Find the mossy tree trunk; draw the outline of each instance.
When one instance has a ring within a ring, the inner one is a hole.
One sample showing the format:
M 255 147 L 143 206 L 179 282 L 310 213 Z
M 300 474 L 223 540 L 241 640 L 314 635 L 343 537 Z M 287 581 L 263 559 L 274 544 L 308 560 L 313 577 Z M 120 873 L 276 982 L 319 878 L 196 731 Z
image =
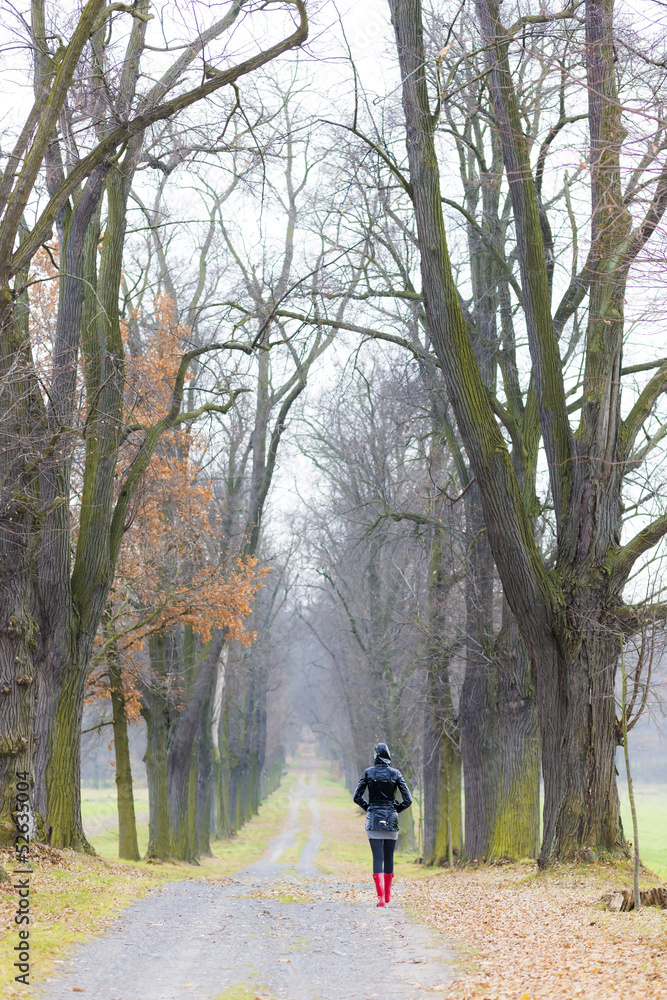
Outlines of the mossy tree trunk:
M 212 821 L 212 809 L 214 786 L 214 754 L 216 749 L 212 734 L 212 706 L 213 694 L 206 701 L 201 717 L 200 726 L 196 741 L 197 762 L 196 781 L 196 796 L 195 813 L 196 819 L 195 848 L 197 857 L 212 856 L 210 841 Z
M 450 678 L 450 660 L 459 648 L 459 642 L 447 643 L 447 597 L 453 580 L 444 530 L 431 528 L 429 572 L 429 629 L 426 653 L 427 661 L 423 780 L 423 856 L 427 864 L 451 864 L 462 855 L 461 753 L 459 724 L 454 712 Z M 441 442 L 437 439 L 435 447 L 440 448 Z
M 531 674 L 531 665 L 514 619 L 505 601 L 503 611 L 503 627 L 494 645 L 494 653 L 497 663 L 497 688 L 500 746 L 500 769 L 496 813 L 493 817 L 487 852 L 489 860 L 511 857 L 515 859 L 536 857 L 539 850 L 539 823 L 541 746 L 534 685 Z
M 494 595 L 494 566 L 479 499 L 477 486 L 473 482 L 466 494 L 466 540 L 467 544 L 466 615 L 466 667 L 459 709 L 465 800 L 465 856 L 475 860 L 487 855 L 493 823 L 497 808 L 500 780 L 500 722 L 498 712 L 498 685 L 497 666 L 492 655 L 494 627 L 493 617 Z
M 29 320 L 27 293 L 15 296 L 7 289 L 0 301 L 0 506 L 0 847 L 12 846 L 16 837 L 17 780 L 27 783 L 30 807 L 34 809 L 34 750 L 35 680 L 33 660 L 39 625 L 34 618 L 33 564 L 36 552 L 39 494 L 33 450 L 38 445 L 37 434 L 43 434 L 43 408 L 28 340 Z M 19 272 L 15 284 L 17 290 L 27 282 L 27 273 Z
M 170 727 L 170 708 L 166 691 L 167 681 L 165 639 L 163 633 L 149 637 L 149 654 L 153 680 L 151 684 L 145 686 L 142 692 L 142 712 L 147 728 L 147 746 L 144 759 L 146 765 L 149 800 L 149 839 L 146 858 L 166 860 L 173 856 L 173 847 L 169 813 L 167 786 L 167 758 Z
M 113 725 L 119 835 L 118 855 L 122 859 L 138 861 L 140 857 L 138 846 L 127 716 L 126 715 L 126 700 L 123 685 L 122 669 L 117 646 L 112 633 L 112 625 L 108 620 L 105 624 L 105 636 L 107 643 L 106 664 L 112 708 L 112 719 Z
M 169 806 L 169 819 L 172 833 L 174 857 L 180 860 L 195 861 L 197 857 L 196 844 L 196 809 L 197 795 L 196 760 L 193 756 L 198 728 L 215 676 L 219 657 L 225 642 L 224 632 L 217 632 L 205 650 L 197 666 L 192 693 L 179 716 L 171 734 L 167 759 L 167 790 Z
M 35 659 L 37 682 L 37 725 L 38 747 L 36 771 L 38 809 L 44 818 L 46 835 L 52 843 L 88 850 L 80 819 L 67 831 L 63 831 L 62 814 L 80 814 L 78 749 L 83 703 L 83 685 L 76 683 L 76 674 L 86 671 L 88 648 L 81 650 L 72 603 L 71 580 L 70 468 L 74 440 L 64 429 L 73 425 L 73 418 L 81 325 L 85 314 L 84 299 L 99 234 L 100 202 L 109 165 L 104 164 L 93 172 L 76 204 L 66 212 L 61 227 L 61 245 L 64 264 L 60 281 L 56 334 L 47 419 L 53 437 L 60 440 L 54 458 L 41 464 L 40 489 L 47 507 L 52 509 L 45 519 L 40 536 L 37 564 L 36 607 L 41 631 Z M 61 765 L 68 769 L 68 779 L 49 796 L 49 781 Z M 77 759 L 69 761 L 72 752 Z M 81 654 L 86 662 L 81 666 Z

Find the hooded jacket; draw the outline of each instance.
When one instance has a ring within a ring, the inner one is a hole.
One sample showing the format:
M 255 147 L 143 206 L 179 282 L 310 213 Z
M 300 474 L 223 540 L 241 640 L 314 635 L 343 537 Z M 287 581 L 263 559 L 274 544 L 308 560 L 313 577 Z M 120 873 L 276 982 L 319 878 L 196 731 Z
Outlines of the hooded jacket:
M 408 808 L 412 802 L 412 797 L 401 772 L 380 758 L 376 758 L 376 763 L 364 772 L 354 793 L 353 801 L 366 811 L 366 819 L 365 830 L 370 831 L 386 831 L 393 832 L 399 830 L 398 813 Z M 402 798 L 400 802 L 395 801 L 394 795 L 399 788 Z M 363 793 L 368 790 L 368 803 L 363 798 Z

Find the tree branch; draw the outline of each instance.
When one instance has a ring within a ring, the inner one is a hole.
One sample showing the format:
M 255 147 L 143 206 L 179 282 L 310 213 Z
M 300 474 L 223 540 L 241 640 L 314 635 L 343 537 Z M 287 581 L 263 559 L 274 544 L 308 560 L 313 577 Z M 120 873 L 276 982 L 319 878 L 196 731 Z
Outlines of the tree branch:
M 57 192 L 49 201 L 33 230 L 20 246 L 12 258 L 11 273 L 15 273 L 25 267 L 51 231 L 54 221 L 69 197 L 97 165 L 110 156 L 115 149 L 153 124 L 169 117 L 214 93 L 218 90 L 266 64 L 290 49 L 302 44 L 308 36 L 308 21 L 304 0 L 287 0 L 296 6 L 299 13 L 300 23 L 296 31 L 278 43 L 239 64 L 205 81 L 201 85 L 157 106 L 149 107 L 112 131 L 100 142 L 96 148 L 75 166 Z M 0 228 L 0 247 L 4 231 Z M 36 169 L 41 165 L 42 154 Z M 103 1 L 95 0 L 97 6 Z
M 657 372 L 649 381 L 632 408 L 622 425 L 621 437 L 623 458 L 627 461 L 631 453 L 637 433 L 650 414 L 657 399 L 667 388 L 667 358 L 661 364 Z
M 667 533 L 667 513 L 657 518 L 638 533 L 616 553 L 612 565 L 612 571 L 617 585 L 622 585 L 627 579 L 637 559 L 644 553 L 655 546 Z
M 508 35 L 513 37 L 526 26 L 544 24 L 555 21 L 574 18 L 579 7 L 582 6 L 583 0 L 578 3 L 573 3 L 571 7 L 555 14 L 526 15 L 521 17 L 510 27 L 506 29 Z

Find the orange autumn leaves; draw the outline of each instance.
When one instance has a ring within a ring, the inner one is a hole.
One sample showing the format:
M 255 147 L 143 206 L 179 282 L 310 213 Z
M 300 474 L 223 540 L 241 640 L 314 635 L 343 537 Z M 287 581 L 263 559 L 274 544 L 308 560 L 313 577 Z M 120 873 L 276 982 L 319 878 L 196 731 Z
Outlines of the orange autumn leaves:
M 185 348 L 184 344 L 191 332 L 190 328 L 179 320 L 175 304 L 169 296 L 161 294 L 155 297 L 149 323 L 144 317 L 132 312 L 123 323 L 121 330 L 126 351 L 126 401 L 130 420 L 144 426 L 152 425 L 165 416 L 170 406 L 175 378 Z
M 163 435 L 135 496 L 117 564 L 105 634 L 99 644 L 112 642 L 125 670 L 123 682 L 128 718 L 138 718 L 139 704 L 135 686 L 146 667 L 142 654 L 148 637 L 179 627 L 190 627 L 203 643 L 209 640 L 215 629 L 223 629 L 229 638 L 248 646 L 255 636 L 244 626 L 262 577 L 254 559 L 240 559 L 231 552 L 214 513 L 213 481 L 201 471 L 209 442 L 202 434 L 195 438 L 190 431 L 175 430 Z M 117 481 L 120 488 L 145 428 L 156 424 L 170 408 L 175 378 L 190 331 L 179 320 L 172 300 L 160 295 L 148 317 L 132 314 L 122 326 L 126 349 L 125 378 L 126 421 L 131 430 L 119 452 Z M 104 693 L 104 668 L 92 675 L 89 690 L 93 698 Z
M 249 644 L 255 636 L 246 631 L 244 623 L 251 610 L 251 603 L 261 580 L 254 560 L 231 560 L 223 564 L 215 552 L 216 526 L 210 522 L 211 483 L 197 480 L 197 469 L 189 459 L 162 454 L 152 462 L 147 473 L 133 521 L 124 538 L 117 574 L 116 599 L 119 604 L 118 618 L 130 646 L 141 644 L 148 633 L 163 631 L 178 624 L 189 625 L 206 642 L 215 628 L 225 628 L 230 638 Z
M 117 573 L 115 596 L 118 607 L 116 627 L 128 637 L 127 645 L 137 648 L 151 632 L 160 632 L 177 625 L 188 625 L 206 642 L 214 629 L 223 628 L 231 639 L 247 644 L 254 638 L 243 626 L 261 579 L 254 560 L 220 559 L 227 546 L 211 516 L 212 481 L 202 475 L 199 464 L 190 457 L 195 445 L 199 455 L 205 453 L 208 442 L 200 436 L 195 442 L 189 432 L 173 431 L 163 437 L 145 475 L 135 505 L 132 521 L 124 537 Z M 126 363 L 126 398 L 129 422 L 148 426 L 164 416 L 171 404 L 174 381 L 190 329 L 179 321 L 174 302 L 166 295 L 157 296 L 150 318 L 132 315 L 124 325 L 123 334 L 129 351 Z M 130 441 L 119 458 L 121 468 L 131 460 L 132 447 Z

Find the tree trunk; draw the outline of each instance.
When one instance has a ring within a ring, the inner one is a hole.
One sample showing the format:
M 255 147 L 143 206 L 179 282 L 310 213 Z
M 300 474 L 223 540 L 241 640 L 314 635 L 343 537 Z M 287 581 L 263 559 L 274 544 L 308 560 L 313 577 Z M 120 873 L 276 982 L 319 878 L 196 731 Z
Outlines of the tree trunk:
M 57 701 L 52 726 L 51 749 L 46 771 L 46 784 L 48 808 L 47 817 L 47 827 L 49 842 L 54 846 L 94 853 L 84 834 L 81 816 L 80 744 L 85 680 L 90 654 L 89 646 L 85 643 L 83 650 L 77 649 L 77 658 L 68 665 Z
M 516 859 L 537 856 L 539 848 L 539 833 L 540 767 L 541 761 L 539 725 L 530 662 L 513 616 L 505 602 L 504 611 L 505 623 L 495 645 L 495 656 L 497 660 L 499 729 L 500 733 L 500 780 L 497 799 L 497 807 L 487 852 L 489 860 L 510 857 Z
M 229 688 L 225 687 L 217 741 L 218 759 L 215 765 L 216 775 L 216 807 L 215 812 L 216 818 L 215 837 L 221 839 L 229 838 L 233 831 L 231 819 L 231 776 L 229 734 L 231 700 L 229 696 Z
M 146 858 L 168 860 L 174 856 L 170 827 L 167 788 L 167 742 L 169 709 L 165 700 L 157 695 L 144 695 L 145 702 L 142 713 L 147 725 L 147 747 L 144 758 L 146 766 L 149 801 L 149 839 Z
M 36 516 L 39 504 L 34 461 L 35 433 L 40 429 L 43 410 L 29 346 L 29 322 L 27 293 L 21 294 L 12 305 L 12 294 L 7 287 L 0 302 L 0 777 L 0 847 L 12 845 L 17 834 L 15 815 L 17 773 L 29 786 L 28 793 L 32 810 L 34 784 L 33 763 L 35 747 L 33 733 L 35 702 L 34 668 L 33 662 L 38 626 L 33 617 L 33 565 L 37 536 Z M 27 274 L 20 273 L 15 284 L 19 287 L 27 281 Z
M 2 794 L 0 801 L 0 847 L 6 848 L 14 845 L 18 832 L 15 816 L 17 808 L 17 781 L 21 783 L 21 791 L 29 794 L 31 810 L 33 795 L 33 733 L 34 699 L 32 657 L 34 649 L 36 626 L 31 614 L 31 580 L 30 567 L 24 564 L 30 560 L 31 548 L 29 539 L 30 527 L 20 516 L 7 517 L 15 525 L 14 534 L 3 525 L 0 529 L 0 559 L 5 571 L 0 570 L 0 583 L 5 604 L 0 613 L 0 787 Z M 7 503 L 5 510 L 16 509 Z
M 63 680 L 69 665 L 77 661 L 76 635 L 72 620 L 71 559 L 70 471 L 74 439 L 68 430 L 73 423 L 81 328 L 95 284 L 97 247 L 99 238 L 100 203 L 108 167 L 106 163 L 93 172 L 74 208 L 65 212 L 59 222 L 62 261 L 54 353 L 46 417 L 52 441 L 57 441 L 57 458 L 50 455 L 48 448 L 40 466 L 40 496 L 43 507 L 53 509 L 45 518 L 40 532 L 36 578 L 36 614 L 41 628 L 35 658 L 36 688 L 36 755 L 35 764 L 36 808 L 50 827 L 46 774 L 52 751 L 52 724 L 58 706 Z
M 543 842 L 539 860 L 544 866 L 552 857 L 572 858 L 583 845 L 617 856 L 628 853 L 622 829 L 616 779 L 615 756 L 618 742 L 615 721 L 615 678 L 621 640 L 604 624 L 605 595 L 594 587 L 577 593 L 570 612 L 571 628 L 558 636 L 560 649 L 554 643 L 550 651 L 555 667 L 545 677 L 538 675 L 538 703 L 542 737 L 545 798 Z
M 210 836 L 212 821 L 213 781 L 214 770 L 213 763 L 215 747 L 212 736 L 212 698 L 208 698 L 203 714 L 202 720 L 196 743 L 197 759 L 196 831 L 195 838 L 195 848 L 197 857 L 212 856 L 210 844 Z
M 119 858 L 136 861 L 140 860 L 137 836 L 127 718 L 125 711 L 126 706 L 122 683 L 122 672 L 115 650 L 111 649 L 107 657 L 107 664 L 112 704 L 118 815 L 119 829 Z
M 461 767 L 460 735 L 458 721 L 454 715 L 449 672 L 451 656 L 455 649 L 446 643 L 446 605 L 448 568 L 445 564 L 443 531 L 434 530 L 432 535 L 429 574 L 429 636 L 427 650 L 426 706 L 425 711 L 423 782 L 424 797 L 423 812 L 424 859 L 427 864 L 450 864 L 462 854 Z
M 165 639 L 163 634 L 149 637 L 149 655 L 155 682 L 143 690 L 142 697 L 142 714 L 147 724 L 147 747 L 144 759 L 146 765 L 149 800 L 149 840 L 146 858 L 167 860 L 174 856 L 169 815 L 167 787 L 167 754 L 170 723 L 170 709 L 163 687 L 166 676 Z
M 468 546 L 468 570 L 466 588 L 466 670 L 460 701 L 461 742 L 465 796 L 465 856 L 470 859 L 487 857 L 497 808 L 500 779 L 500 722 L 498 712 L 498 683 L 497 666 L 492 655 L 493 633 L 493 580 L 494 566 L 482 515 L 477 486 L 473 483 L 466 495 L 466 535 Z
M 223 712 L 226 700 L 226 670 L 229 648 L 226 643 L 221 652 L 218 662 L 211 709 L 210 737 L 211 745 L 211 798 L 210 835 L 217 839 L 227 836 L 226 825 L 225 800 L 222 787 L 224 773 L 222 763 L 223 758 L 222 743 L 224 738 L 223 729 Z
M 225 640 L 222 632 L 218 632 L 214 637 L 206 654 L 199 666 L 194 684 L 194 692 L 174 726 L 167 759 L 167 787 L 169 807 L 169 816 L 173 839 L 174 856 L 180 860 L 196 861 L 194 818 L 196 810 L 196 777 L 192 777 L 193 748 L 201 715 L 215 677 L 216 666 Z

